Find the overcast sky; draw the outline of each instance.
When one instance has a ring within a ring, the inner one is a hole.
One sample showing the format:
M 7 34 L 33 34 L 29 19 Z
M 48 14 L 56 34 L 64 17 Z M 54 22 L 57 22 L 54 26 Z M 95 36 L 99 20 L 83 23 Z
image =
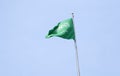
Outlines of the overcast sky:
M 50 29 L 54 27 L 57 23 L 63 20 L 71 17 L 71 13 L 74 13 L 75 17 L 75 21 L 74 19 L 76 34 L 77 42 L 79 54 L 80 68 L 81 76 L 120 76 L 120 0 L 0 0 L 0 76 L 77 76 L 76 67 L 75 54 L 75 50 L 73 40 L 68 40 L 56 37 L 48 39 L 44 39 Z

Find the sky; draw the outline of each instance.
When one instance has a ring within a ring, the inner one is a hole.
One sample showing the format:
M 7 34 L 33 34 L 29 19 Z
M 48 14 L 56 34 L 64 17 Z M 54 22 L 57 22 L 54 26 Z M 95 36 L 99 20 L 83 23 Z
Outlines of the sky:
M 75 53 L 75 49 L 73 40 L 68 40 L 56 37 L 50 38 L 51 39 L 46 39 L 45 37 L 50 29 L 54 27 L 57 23 L 65 19 L 72 17 L 71 13 L 74 13 L 74 19 L 75 27 L 79 56 L 80 70 L 81 76 L 120 76 L 120 20 L 120 0 L 0 0 L 0 76 L 77 76 L 76 64 Z

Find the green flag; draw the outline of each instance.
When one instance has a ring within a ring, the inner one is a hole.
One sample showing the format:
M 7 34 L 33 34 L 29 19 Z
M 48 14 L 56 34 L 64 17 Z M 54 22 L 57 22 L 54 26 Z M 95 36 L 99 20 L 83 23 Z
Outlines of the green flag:
M 55 37 L 60 37 L 66 39 L 75 39 L 75 35 L 73 22 L 72 18 L 71 18 L 64 20 L 58 23 L 53 29 L 49 30 L 49 32 L 47 36 L 46 37 L 46 38 Z

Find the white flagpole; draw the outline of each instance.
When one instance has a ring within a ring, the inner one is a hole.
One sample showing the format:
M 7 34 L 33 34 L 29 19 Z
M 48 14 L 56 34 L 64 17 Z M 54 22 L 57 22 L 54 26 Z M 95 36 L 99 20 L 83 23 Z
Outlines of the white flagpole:
M 76 36 L 74 40 L 74 46 L 75 46 L 75 50 L 77 51 L 75 53 L 76 53 L 76 68 L 77 68 L 77 75 L 80 76 L 79 57 L 78 57 L 78 49 L 77 49 Z M 72 13 L 73 25 L 74 25 L 74 13 Z M 74 28 L 74 32 L 75 32 L 75 28 Z M 74 27 L 74 26 L 73 26 Z

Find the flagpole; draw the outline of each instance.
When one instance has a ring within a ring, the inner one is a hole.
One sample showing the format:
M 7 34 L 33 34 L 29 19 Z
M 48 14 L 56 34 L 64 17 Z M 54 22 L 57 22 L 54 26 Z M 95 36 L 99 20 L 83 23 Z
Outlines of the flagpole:
M 77 45 L 76 38 L 75 36 L 74 43 L 74 44 L 76 52 L 75 51 L 76 57 L 76 64 L 77 72 L 77 76 L 80 76 L 80 72 L 79 61 L 78 52 Z M 74 13 L 72 13 L 73 24 L 73 28 L 74 26 Z M 75 32 L 75 28 L 74 27 L 74 32 Z

